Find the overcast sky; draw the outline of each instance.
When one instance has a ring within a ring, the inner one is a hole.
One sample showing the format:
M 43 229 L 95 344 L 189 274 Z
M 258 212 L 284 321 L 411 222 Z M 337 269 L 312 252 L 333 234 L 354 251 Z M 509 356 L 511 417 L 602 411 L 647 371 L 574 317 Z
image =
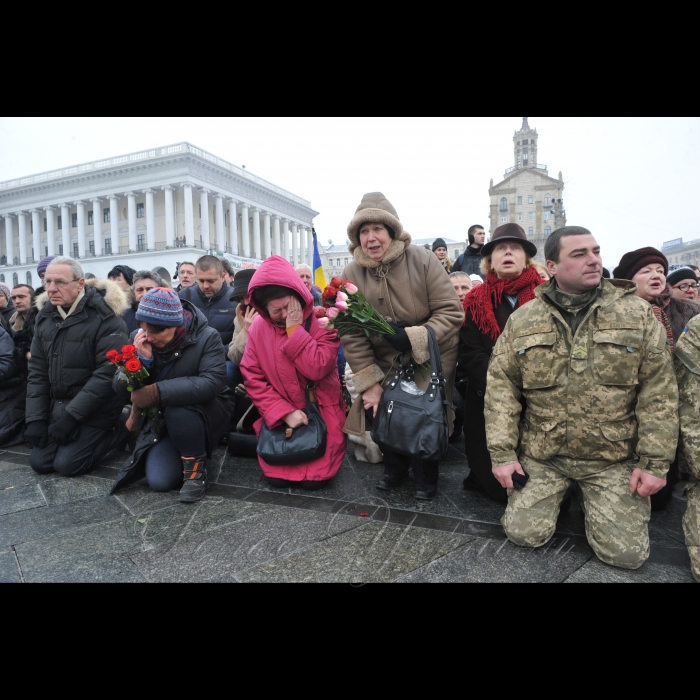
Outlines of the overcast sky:
M 381 190 L 394 204 L 407 230 L 416 238 L 443 237 L 465 240 L 470 224 L 489 225 L 489 180 L 502 181 L 505 170 L 513 165 L 513 134 L 522 125 L 522 117 L 387 117 L 383 118 L 221 117 L 1 117 L 0 122 L 0 181 L 186 140 L 311 201 L 313 208 L 322 213 L 315 222 L 321 241 L 345 242 L 347 225 L 364 193 Z M 700 224 L 694 211 L 699 192 L 696 159 L 700 153 L 700 117 L 529 117 L 530 125 L 539 131 L 539 161 L 549 166 L 550 175 L 564 174 L 568 224 L 590 227 L 603 247 L 605 264 L 613 267 L 624 253 L 649 244 L 659 248 L 665 240 L 700 238 Z

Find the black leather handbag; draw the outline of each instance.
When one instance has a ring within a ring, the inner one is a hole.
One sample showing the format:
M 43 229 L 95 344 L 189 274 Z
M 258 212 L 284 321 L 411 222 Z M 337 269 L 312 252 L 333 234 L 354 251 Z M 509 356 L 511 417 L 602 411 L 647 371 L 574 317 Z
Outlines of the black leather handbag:
M 326 454 L 327 440 L 327 426 L 321 415 L 316 396 L 314 383 L 309 380 L 306 391 L 307 403 L 306 413 L 309 420 L 308 426 L 302 426 L 293 430 L 284 425 L 275 429 L 270 429 L 264 421 L 262 427 L 258 443 L 257 454 L 264 462 L 272 466 L 298 466 L 310 463 L 322 458 Z M 307 332 L 309 331 L 313 316 L 307 322 Z
M 373 423 L 372 438 L 381 450 L 430 462 L 437 462 L 445 459 L 448 453 L 450 435 L 446 408 L 452 407 L 447 399 L 446 384 L 439 347 L 433 330 L 426 326 L 428 332 L 431 368 L 431 382 L 424 396 L 405 392 L 406 387 L 414 386 L 415 369 L 413 365 L 408 368 L 400 366 L 393 380 L 385 389 L 376 418 Z

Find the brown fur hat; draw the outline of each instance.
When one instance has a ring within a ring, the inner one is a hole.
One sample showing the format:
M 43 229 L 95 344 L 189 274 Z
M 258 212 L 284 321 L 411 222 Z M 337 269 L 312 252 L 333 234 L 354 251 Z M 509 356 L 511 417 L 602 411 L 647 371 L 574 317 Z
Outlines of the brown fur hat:
M 406 233 L 394 207 L 382 193 L 375 192 L 365 195 L 352 220 L 348 227 L 348 234 L 351 244 L 349 249 L 352 254 L 360 245 L 359 231 L 362 226 L 369 223 L 380 223 L 392 230 L 394 234 L 394 239 L 410 244 L 410 236 Z

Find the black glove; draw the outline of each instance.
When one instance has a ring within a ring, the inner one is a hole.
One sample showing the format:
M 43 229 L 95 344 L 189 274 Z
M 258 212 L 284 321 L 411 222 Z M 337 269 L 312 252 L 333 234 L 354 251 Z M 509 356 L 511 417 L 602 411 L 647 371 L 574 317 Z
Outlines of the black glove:
M 49 428 L 48 434 L 50 438 L 60 446 L 66 446 L 76 441 L 79 435 L 80 427 L 80 423 L 66 412 L 62 418 Z
M 49 440 L 48 431 L 48 422 L 44 421 L 38 421 L 27 424 L 24 434 L 24 440 L 31 448 L 45 448 L 47 445 Z
M 405 329 L 406 328 L 405 324 L 398 324 L 390 323 L 389 325 L 396 331 L 396 335 L 391 335 L 384 337 L 397 352 L 402 353 L 412 352 L 412 346 Z

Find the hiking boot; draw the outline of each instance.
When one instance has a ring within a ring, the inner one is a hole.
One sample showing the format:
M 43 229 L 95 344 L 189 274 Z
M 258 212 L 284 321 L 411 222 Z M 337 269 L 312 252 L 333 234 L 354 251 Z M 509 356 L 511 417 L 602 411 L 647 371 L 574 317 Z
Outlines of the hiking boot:
M 183 466 L 184 484 L 180 492 L 180 503 L 196 503 L 200 501 L 205 497 L 208 486 L 207 472 L 205 464 L 205 457 L 197 459 L 187 459 L 183 458 L 182 462 Z

